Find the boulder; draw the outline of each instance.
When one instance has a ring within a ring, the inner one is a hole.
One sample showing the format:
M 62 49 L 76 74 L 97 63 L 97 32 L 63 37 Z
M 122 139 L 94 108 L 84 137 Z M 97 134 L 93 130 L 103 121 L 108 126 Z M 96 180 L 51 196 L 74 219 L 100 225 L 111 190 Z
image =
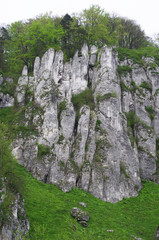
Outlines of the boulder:
M 72 217 L 76 218 L 79 223 L 83 226 L 86 227 L 88 226 L 88 222 L 90 218 L 89 214 L 86 212 L 76 207 L 74 207 L 73 209 L 72 207 L 71 213 Z

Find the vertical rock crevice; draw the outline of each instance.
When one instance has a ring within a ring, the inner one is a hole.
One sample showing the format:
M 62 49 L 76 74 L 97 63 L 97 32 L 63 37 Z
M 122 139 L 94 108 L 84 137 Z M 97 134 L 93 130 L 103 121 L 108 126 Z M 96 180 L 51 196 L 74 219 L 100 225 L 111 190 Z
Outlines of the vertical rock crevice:
M 63 191 L 68 191 L 73 187 L 79 187 L 91 193 L 95 196 L 105 201 L 116 202 L 126 197 L 136 196 L 141 186 L 141 178 L 154 180 L 156 168 L 156 140 L 158 137 L 159 122 L 158 99 L 159 80 L 157 74 L 152 74 L 147 66 L 146 73 L 144 67 L 135 64 L 129 59 L 120 62 L 117 55 L 112 48 L 105 46 L 99 51 L 95 46 L 90 47 L 89 52 L 86 43 L 81 50 L 81 56 L 76 52 L 72 61 L 63 64 L 63 53 L 60 51 L 56 52 L 52 49 L 48 50 L 41 59 L 36 58 L 34 68 L 34 77 L 28 79 L 26 67 L 23 71 L 23 76 L 19 78 L 16 94 L 20 107 L 25 104 L 26 89 L 29 88 L 34 95 L 29 99 L 36 107 L 36 112 L 29 114 L 28 107 L 26 106 L 27 121 L 31 120 L 36 125 L 37 135 L 33 134 L 25 140 L 25 145 L 23 139 L 17 138 L 13 143 L 13 151 L 19 162 L 23 165 L 38 179 L 46 182 L 55 184 L 60 187 Z M 79 107 L 78 116 L 73 101 L 73 97 L 84 92 L 86 90 L 84 97 L 83 105 Z M 41 158 L 38 157 L 38 146 L 41 146 L 42 152 Z M 88 101 L 87 94 L 91 92 L 91 96 Z M 33 155 L 31 149 L 36 150 Z

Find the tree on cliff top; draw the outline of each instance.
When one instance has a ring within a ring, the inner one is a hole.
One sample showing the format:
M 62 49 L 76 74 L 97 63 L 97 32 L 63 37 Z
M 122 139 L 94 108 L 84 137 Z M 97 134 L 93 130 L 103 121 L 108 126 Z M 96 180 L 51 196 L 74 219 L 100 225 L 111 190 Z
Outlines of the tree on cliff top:
M 5 57 L 7 68 L 11 72 L 19 72 L 24 64 L 28 66 L 30 70 L 32 70 L 35 57 L 37 56 L 41 57 L 45 52 L 47 50 L 52 47 L 56 50 L 60 48 L 61 40 L 62 35 L 63 36 L 64 32 L 61 25 L 55 26 L 53 19 L 49 15 L 46 15 L 35 18 L 37 19 L 32 19 L 25 23 L 21 21 L 13 23 L 9 26 L 8 31 L 10 39 L 5 42 Z
M 7 28 L 8 34 L 10 39 L 4 41 L 4 60 L 3 71 L 11 74 L 16 73 L 20 74 L 24 64 L 28 66 L 30 72 L 32 70 L 35 57 L 37 56 L 41 57 L 50 47 L 54 48 L 55 50 L 62 49 L 64 53 L 65 60 L 72 58 L 76 50 L 80 50 L 85 41 L 89 45 L 96 45 L 97 47 L 101 47 L 106 44 L 110 46 L 115 45 L 117 46 L 131 49 L 143 47 L 147 46 L 149 43 L 145 34 L 141 29 L 134 21 L 116 16 L 111 16 L 97 5 L 92 5 L 89 9 L 85 9 L 80 13 L 71 16 L 67 14 L 62 18 L 58 17 L 52 17 L 50 14 L 42 15 L 34 19 L 31 19 L 25 22 L 21 21 L 13 23 Z

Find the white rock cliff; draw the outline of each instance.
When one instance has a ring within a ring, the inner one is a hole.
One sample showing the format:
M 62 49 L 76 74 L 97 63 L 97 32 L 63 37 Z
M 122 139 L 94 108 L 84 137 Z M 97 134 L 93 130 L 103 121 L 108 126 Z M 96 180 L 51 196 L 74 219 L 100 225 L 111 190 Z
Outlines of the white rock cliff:
M 24 137 L 18 136 L 13 143 L 13 152 L 18 161 L 39 180 L 57 185 L 64 191 L 68 191 L 73 187 L 81 188 L 89 192 L 95 196 L 105 201 L 116 202 L 128 197 L 137 196 L 138 192 L 141 188 L 141 179 L 154 180 L 158 182 L 157 168 L 156 163 L 156 140 L 159 136 L 159 75 L 151 71 L 148 63 L 146 68 L 138 65 L 127 59 L 119 63 L 117 52 L 112 48 L 104 47 L 99 51 L 93 45 L 89 50 L 87 45 L 84 45 L 81 51 L 82 56 L 78 57 L 78 50 L 75 54 L 73 59 L 69 62 L 63 63 L 63 53 L 49 49 L 40 60 L 38 56 L 35 61 L 33 77 L 29 77 L 25 66 L 22 75 L 19 79 L 15 96 L 16 100 L 20 106 L 25 106 L 25 126 L 34 126 L 37 134 L 33 133 Z M 83 105 L 77 118 L 77 112 L 72 102 L 72 96 L 80 93 L 89 88 L 91 89 L 94 99 L 95 106 L 93 110 L 89 104 Z M 129 66 L 131 71 L 118 74 L 118 66 Z M 40 154 L 40 148 L 48 149 L 44 154 Z M 152 119 L 150 112 L 153 108 L 154 117 Z M 134 120 L 133 124 L 128 123 L 130 118 Z M 143 59 L 145 62 L 149 63 L 150 59 Z

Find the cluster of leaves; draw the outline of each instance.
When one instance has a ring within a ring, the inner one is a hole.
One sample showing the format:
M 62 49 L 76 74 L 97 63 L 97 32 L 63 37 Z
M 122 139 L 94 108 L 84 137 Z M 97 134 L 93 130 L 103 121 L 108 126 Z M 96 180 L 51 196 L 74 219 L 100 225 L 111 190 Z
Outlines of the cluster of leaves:
M 139 86 L 146 89 L 151 92 L 152 92 L 152 85 L 151 87 L 150 83 L 149 83 L 145 81 Z
M 62 133 L 59 137 L 58 142 L 58 144 L 61 144 L 65 138 L 64 137 Z
M 154 120 L 155 116 L 155 111 L 152 106 L 146 106 L 145 109 L 148 113 L 151 120 Z
M 65 100 L 61 102 L 60 102 L 58 110 L 59 111 L 58 114 L 58 120 L 60 126 L 60 118 L 62 111 L 66 110 L 66 104 L 67 104 Z
M 122 61 L 126 59 L 124 58 L 130 59 L 135 63 L 136 63 L 143 66 L 144 64 L 145 66 L 144 58 L 154 58 L 157 65 L 159 64 L 159 48 L 153 47 L 155 46 L 151 46 L 143 47 L 141 45 L 139 49 L 131 49 L 119 47 L 117 48 L 119 60 Z
M 38 149 L 38 157 L 40 158 L 50 153 L 50 147 L 49 146 L 45 146 L 41 144 L 37 143 Z
M 71 16 L 67 14 L 62 17 L 54 17 L 50 14 L 40 15 L 34 19 L 30 19 L 26 21 L 19 21 L 13 23 L 6 28 L 0 29 L 2 37 L 0 37 L 0 69 L 11 74 L 20 72 L 24 64 L 28 66 L 30 71 L 32 71 L 35 57 L 37 56 L 41 57 L 47 49 L 51 47 L 56 50 L 63 49 L 65 61 L 72 57 L 77 49 L 80 50 L 82 46 L 86 41 L 88 45 L 96 45 L 97 47 L 101 47 L 105 44 L 110 45 L 115 45 L 124 48 L 134 49 L 146 46 L 150 44 L 141 28 L 134 21 L 113 15 L 107 13 L 97 5 L 93 5 L 88 9 L 86 9 L 79 13 Z
M 4 56 L 5 64 L 4 69 L 11 73 L 14 72 L 20 72 L 24 64 L 28 66 L 30 70 L 32 70 L 35 57 L 38 56 L 42 56 L 48 48 L 52 47 L 56 50 L 59 49 L 61 38 L 64 33 L 63 29 L 62 29 L 61 25 L 55 26 L 54 20 L 49 15 L 46 15 L 35 18 L 37 19 L 31 19 L 26 22 L 20 21 L 13 23 L 8 27 L 7 32 L 8 30 L 9 39 L 6 39 L 4 46 Z
M 134 143 L 136 142 L 135 131 L 136 129 L 137 131 L 137 127 L 141 126 L 145 129 L 147 129 L 150 133 L 152 130 L 152 128 L 147 125 L 146 122 L 142 121 L 135 113 L 134 111 L 132 111 L 125 113 L 126 115 L 127 121 L 127 125 L 129 128 L 129 133 L 128 131 L 129 137 L 129 138 L 131 142 L 132 147 L 134 147 Z
M 72 100 L 71 100 L 74 106 L 76 113 L 76 118 L 78 118 L 79 120 L 79 116 L 80 110 L 83 105 L 88 105 L 92 111 L 93 109 L 94 111 L 95 106 L 93 92 L 91 89 L 87 88 L 87 89 L 80 93 L 81 94 L 74 95 L 72 96 Z
M 120 173 L 125 175 L 126 178 L 130 178 L 128 174 L 127 173 L 126 167 L 124 162 L 121 161 L 120 164 Z
M 132 68 L 130 66 L 126 65 L 122 66 L 118 65 L 117 70 L 119 75 L 123 75 L 126 76 L 127 74 L 132 72 Z
M 114 91 L 112 92 L 107 93 L 103 95 L 99 94 L 101 93 L 97 94 L 96 99 L 97 102 L 103 101 L 111 98 L 117 98 L 118 97 L 116 92 Z
M 140 126 L 141 126 L 146 129 L 150 129 L 150 127 L 137 116 L 134 111 L 130 111 L 130 112 L 125 113 L 127 118 L 127 126 L 131 128 L 132 128 L 133 132 L 134 130 L 134 128 Z
M 25 126 L 25 107 L 23 107 L 19 109 L 16 107 L 6 107 L 8 108 L 4 108 L 0 109 L 0 123 L 9 125 L 9 130 L 10 138 L 14 139 L 15 135 L 19 135 L 19 134 L 24 137 L 24 136 L 31 135 L 37 135 L 37 133 L 35 125 L 31 123 L 27 126 Z

